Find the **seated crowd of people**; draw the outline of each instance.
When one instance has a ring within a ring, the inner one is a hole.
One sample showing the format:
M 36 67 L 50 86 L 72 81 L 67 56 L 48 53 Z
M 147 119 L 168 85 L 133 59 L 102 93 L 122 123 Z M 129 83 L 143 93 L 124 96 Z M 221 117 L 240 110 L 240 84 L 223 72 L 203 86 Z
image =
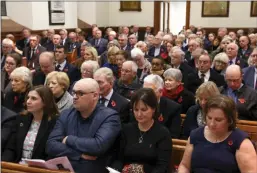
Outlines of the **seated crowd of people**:
M 182 30 L 177 36 L 159 31 L 156 35 L 152 34 L 151 27 L 146 27 L 145 32 L 140 32 L 139 27 L 135 25 L 130 28 L 126 26 L 120 27 L 117 32 L 110 28 L 106 28 L 104 36 L 95 23 L 92 27 L 92 33 L 86 33 L 78 28 L 73 32 L 68 33 L 66 29 L 62 29 L 58 32 L 52 29 L 42 32 L 41 36 L 32 33 L 27 28 L 22 31 L 23 39 L 17 41 L 13 35 L 9 34 L 2 40 L 1 71 L 1 126 L 2 161 L 22 163 L 24 159 L 42 159 L 46 160 L 66 155 L 76 173 L 107 173 L 106 165 L 124 173 L 168 173 L 173 171 L 171 163 L 172 147 L 172 139 L 181 139 L 188 140 L 184 156 L 177 171 L 181 173 L 195 172 L 199 173 L 214 172 L 242 172 L 257 173 L 257 153 L 254 143 L 245 132 L 236 127 L 237 120 L 257 121 L 257 33 L 251 32 L 245 34 L 243 30 L 229 31 L 225 28 L 219 28 L 217 33 L 206 33 L 205 28 L 191 26 L 186 30 Z M 67 53 L 77 51 L 77 58 L 71 62 L 67 59 Z M 186 114 L 184 122 L 180 114 Z

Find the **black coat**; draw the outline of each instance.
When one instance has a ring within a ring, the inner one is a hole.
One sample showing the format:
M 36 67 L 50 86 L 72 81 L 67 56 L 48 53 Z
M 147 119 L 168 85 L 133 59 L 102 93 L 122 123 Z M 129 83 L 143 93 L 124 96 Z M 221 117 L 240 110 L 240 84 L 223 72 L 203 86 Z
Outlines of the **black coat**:
M 181 70 L 182 76 L 182 83 L 184 83 L 184 87 L 187 88 L 188 88 L 189 78 L 189 74 L 195 74 L 195 73 L 194 69 L 187 64 L 188 63 L 182 62 L 179 67 L 180 72 Z
M 19 39 L 16 43 L 16 47 L 20 50 L 23 50 L 24 48 L 29 47 L 30 44 L 29 41 L 25 44 L 25 38 L 24 38 L 20 40 Z
M 74 84 L 73 83 L 81 78 L 81 75 L 80 70 L 66 61 L 66 63 L 62 71 L 63 72 L 67 73 L 68 76 L 70 80 L 70 85 Z
M 3 153 L 3 150 L 5 147 L 11 133 L 14 125 L 17 114 L 17 113 L 14 112 L 2 106 L 1 107 L 1 146 L 2 150 L 1 150 Z
M 130 102 L 125 98 L 119 94 L 115 92 L 114 91 L 108 103 L 107 107 L 108 107 L 115 110 L 119 113 L 120 117 L 122 123 L 126 123 L 129 122 L 130 108 Z
M 17 93 L 12 91 L 14 90 L 8 90 L 6 94 L 4 100 L 3 106 L 4 106 L 9 109 L 17 113 L 19 113 L 23 111 L 24 110 L 24 106 L 25 98 L 27 92 L 23 93 Z
M 27 58 L 28 64 L 28 68 L 33 69 L 31 68 L 38 69 L 40 68 L 39 63 L 39 57 L 41 53 L 46 51 L 46 48 L 42 46 L 40 46 L 38 45 L 37 49 L 36 49 L 33 57 L 31 57 L 31 49 L 30 47 L 26 47 L 23 51 L 23 55 L 22 56 Z M 34 62 L 34 66 L 33 68 L 33 64 Z
M 193 93 L 195 93 L 198 88 L 202 83 L 200 77 L 199 79 L 198 71 L 194 74 L 189 74 L 188 79 L 189 80 L 188 85 L 188 90 L 192 92 Z M 209 81 L 210 81 L 214 82 L 217 86 L 218 87 L 225 85 L 225 83 L 224 76 L 221 75 L 216 72 L 212 69 L 210 69 L 210 74 Z
M 40 70 L 38 71 L 37 71 L 34 73 L 32 83 L 33 81 L 33 86 L 44 85 L 46 77 L 46 75 Z
M 2 156 L 2 161 L 15 162 L 17 163 L 21 160 L 22 156 L 23 147 L 24 141 L 31 125 L 33 119 L 33 115 L 31 114 L 27 114 L 29 115 L 23 115 L 17 116 L 15 127 L 11 136 L 7 144 Z M 47 159 L 47 155 L 45 151 L 46 143 L 49 135 L 54 127 L 55 123 L 56 123 L 56 119 L 53 119 L 49 121 L 48 120 L 46 115 L 44 115 L 39 128 L 34 145 L 32 156 L 32 159 L 41 159 L 45 160 Z

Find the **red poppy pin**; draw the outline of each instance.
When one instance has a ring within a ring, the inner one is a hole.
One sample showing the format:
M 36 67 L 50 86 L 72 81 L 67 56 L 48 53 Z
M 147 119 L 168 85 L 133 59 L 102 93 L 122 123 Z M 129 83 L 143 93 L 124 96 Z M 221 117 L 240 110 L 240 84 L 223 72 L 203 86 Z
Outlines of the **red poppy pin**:
M 244 104 L 246 102 L 244 98 L 241 98 L 237 100 L 242 104 Z
M 228 143 L 229 146 L 232 146 L 233 145 L 233 141 L 231 140 L 229 140 Z
M 239 60 L 235 63 L 240 64 L 240 60 Z
M 16 104 L 18 100 L 18 97 L 16 95 L 14 98 L 14 104 Z
M 111 104 L 114 108 L 116 106 L 116 102 L 112 100 Z
M 39 50 L 37 48 L 36 53 L 37 54 L 39 54 Z
M 162 113 L 158 118 L 158 119 L 161 123 L 164 119 L 162 115 Z
M 68 72 L 68 68 L 64 68 L 66 69 L 63 69 L 63 72 Z
M 165 53 L 161 53 L 160 57 L 161 56 L 164 60 L 165 59 L 169 56 Z
M 178 103 L 181 103 L 183 100 L 182 96 L 180 96 L 178 100 Z

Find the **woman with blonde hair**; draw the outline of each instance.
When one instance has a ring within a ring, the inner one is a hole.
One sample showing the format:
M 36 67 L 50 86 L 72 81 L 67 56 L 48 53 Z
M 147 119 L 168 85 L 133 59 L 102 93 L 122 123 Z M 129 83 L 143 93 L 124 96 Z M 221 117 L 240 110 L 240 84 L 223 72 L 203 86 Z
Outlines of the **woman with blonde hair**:
M 224 36 L 224 37 L 220 43 L 219 47 L 214 51 L 213 52 L 212 51 L 210 55 L 213 60 L 214 58 L 217 54 L 218 54 L 222 52 L 225 52 L 226 50 L 227 45 L 233 42 L 232 38 L 228 36 Z
M 116 53 L 120 50 L 117 46 L 113 46 L 109 48 L 108 51 L 107 56 L 108 62 L 107 62 L 102 66 L 105 67 L 110 68 L 113 72 L 114 76 L 117 78 L 119 78 L 118 73 L 118 68 L 116 60 Z
M 84 56 L 82 57 L 81 57 L 72 63 L 72 65 L 73 65 L 79 69 L 80 69 L 83 62 L 89 60 L 93 60 L 98 62 L 98 55 L 97 50 L 93 47 L 86 47 L 84 52 Z
M 229 63 L 229 59 L 226 53 L 222 52 L 222 53 L 217 54 L 214 58 L 212 66 L 213 70 L 220 74 L 224 76 L 225 74 L 226 69 Z
M 64 72 L 60 72 L 54 71 L 50 73 L 49 73 L 46 78 L 46 84 L 51 90 L 55 99 L 55 101 L 57 104 L 57 105 L 59 112 L 62 112 L 63 110 L 71 108 L 73 104 L 73 98 L 69 93 L 68 91 L 67 91 L 70 85 L 70 81 L 68 75 Z
M 208 99 L 212 97 L 220 94 L 220 93 L 215 83 L 211 81 L 208 81 L 199 86 L 199 87 L 196 91 L 196 96 L 195 94 L 196 100 L 196 105 L 190 107 L 187 112 L 186 115 L 186 117 L 184 121 L 183 138 L 188 138 L 190 134 L 191 131 L 201 126 L 204 126 L 205 123 L 203 117 L 203 113 L 205 105 Z

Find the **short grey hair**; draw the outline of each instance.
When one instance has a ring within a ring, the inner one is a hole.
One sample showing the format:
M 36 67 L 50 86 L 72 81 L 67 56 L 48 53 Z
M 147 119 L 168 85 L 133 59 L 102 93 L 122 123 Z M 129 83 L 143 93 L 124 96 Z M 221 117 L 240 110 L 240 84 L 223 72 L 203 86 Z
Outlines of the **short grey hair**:
M 13 71 L 10 75 L 10 79 L 17 78 L 15 77 L 20 78 L 25 82 L 29 84 L 29 87 L 32 87 L 32 74 L 30 70 L 26 67 L 22 66 L 23 67 L 19 67 L 13 70 Z
M 139 55 L 140 56 L 144 56 L 144 54 L 141 49 L 140 49 L 136 47 L 137 48 L 133 48 L 131 51 L 131 57 L 134 58 L 135 58 Z
M 60 32 L 62 31 L 66 34 L 68 34 L 67 30 L 65 29 L 61 29 Z
M 41 59 L 47 57 L 52 63 L 53 65 L 55 62 L 55 58 L 53 53 L 51 52 L 49 52 L 45 51 L 47 52 L 42 52 L 39 57 L 39 62 L 40 60 Z
M 111 69 L 106 67 L 101 67 L 103 68 L 99 68 L 94 74 L 94 78 L 95 76 L 99 76 L 104 75 L 107 81 L 111 83 L 115 82 L 114 81 L 114 77 L 113 73 Z
M 180 70 L 179 69 L 171 68 L 167 70 L 166 70 L 163 75 L 165 79 L 166 78 L 172 78 L 178 82 L 181 82 L 182 80 L 182 74 Z
M 213 62 L 217 61 L 221 61 L 227 64 L 228 64 L 229 60 L 229 59 L 226 53 L 222 52 L 218 54 L 217 54 L 214 58 Z
M 126 61 L 122 64 L 130 64 L 132 68 L 131 67 L 132 72 L 138 73 L 137 72 L 138 68 L 137 64 L 133 61 L 128 60 L 130 61 Z
M 169 53 L 170 58 L 171 57 L 171 53 L 175 52 L 179 53 L 180 57 L 181 55 L 181 60 L 184 61 L 185 54 L 181 49 L 180 47 L 176 46 L 174 47 L 173 47 Z
M 2 45 L 7 45 L 11 47 L 14 45 L 13 41 L 11 39 L 7 38 L 5 38 L 4 40 L 3 38 Z
M 93 71 L 93 75 L 94 73 L 98 68 L 99 70 L 99 65 L 97 61 L 89 60 L 85 61 L 82 63 L 80 70 L 81 68 L 81 73 L 82 71 L 82 70 L 85 65 L 89 65 L 92 66 Z
M 154 74 L 151 74 L 149 75 L 144 78 L 144 82 L 150 83 L 154 85 L 157 89 L 158 90 L 163 89 L 164 85 L 164 82 L 162 78 L 158 75 Z
M 146 43 L 142 41 L 138 41 L 135 45 L 134 47 L 138 48 L 137 47 L 137 46 L 142 45 L 145 47 L 147 47 L 147 44 Z
M 234 45 L 236 49 L 237 52 L 239 48 L 239 46 L 237 44 L 232 42 L 233 43 L 228 44 L 226 48 L 227 50 L 229 46 Z

